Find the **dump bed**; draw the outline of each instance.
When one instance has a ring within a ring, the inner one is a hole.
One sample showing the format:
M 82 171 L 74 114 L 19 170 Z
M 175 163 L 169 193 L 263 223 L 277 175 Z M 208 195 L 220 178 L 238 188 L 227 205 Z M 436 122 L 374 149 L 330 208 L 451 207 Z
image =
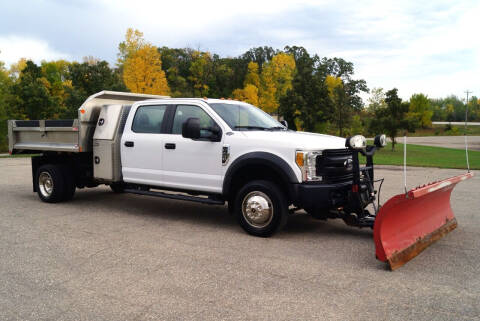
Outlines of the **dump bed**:
M 51 151 L 76 152 L 80 152 L 79 141 L 79 132 L 78 119 L 73 120 L 9 120 L 8 125 L 9 147 L 9 152 L 14 153 L 36 151 Z
M 41 151 L 76 152 L 92 152 L 93 148 L 92 141 L 100 111 L 102 106 L 115 104 L 126 105 L 139 101 L 153 99 L 168 98 L 164 96 L 108 91 L 102 91 L 91 96 L 83 103 L 78 110 L 78 119 L 62 120 L 8 120 L 8 127 L 9 152 L 13 154 L 18 153 Z

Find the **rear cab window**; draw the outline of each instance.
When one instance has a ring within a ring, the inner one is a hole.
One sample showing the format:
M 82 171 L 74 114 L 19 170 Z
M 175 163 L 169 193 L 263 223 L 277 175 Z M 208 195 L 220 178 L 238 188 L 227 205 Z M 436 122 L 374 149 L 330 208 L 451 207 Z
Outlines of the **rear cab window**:
M 167 109 L 167 105 L 148 105 L 138 107 L 135 114 L 132 125 L 132 131 L 136 133 L 162 133 L 162 126 L 164 121 L 164 117 Z

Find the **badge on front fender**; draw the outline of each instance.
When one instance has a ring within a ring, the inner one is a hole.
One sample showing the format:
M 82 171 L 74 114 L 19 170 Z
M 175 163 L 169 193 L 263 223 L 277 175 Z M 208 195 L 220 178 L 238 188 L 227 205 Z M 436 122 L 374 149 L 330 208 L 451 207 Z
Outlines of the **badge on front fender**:
M 228 163 L 230 155 L 230 145 L 226 144 L 224 144 L 222 148 L 222 165 L 224 166 Z

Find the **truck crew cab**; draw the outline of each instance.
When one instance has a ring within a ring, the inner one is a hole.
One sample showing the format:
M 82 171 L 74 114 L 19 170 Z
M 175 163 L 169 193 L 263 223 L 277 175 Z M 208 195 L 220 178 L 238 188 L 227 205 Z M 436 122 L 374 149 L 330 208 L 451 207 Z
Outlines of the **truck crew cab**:
M 375 200 L 372 156 L 376 148 L 385 146 L 385 136 L 376 136 L 375 146 L 366 146 L 365 138 L 359 135 L 346 139 L 333 136 L 293 131 L 256 107 L 239 101 L 216 99 L 189 99 L 116 92 L 103 91 L 88 98 L 78 110 L 78 120 L 9 120 L 9 153 L 42 153 L 32 158 L 33 189 L 44 202 L 55 203 L 72 199 L 77 188 L 93 187 L 104 184 L 110 185 L 114 192 L 125 192 L 213 204 L 228 204 L 228 209 L 237 216 L 240 224 L 248 233 L 258 236 L 269 236 L 286 224 L 289 213 L 300 208 L 318 219 L 341 218 L 348 224 L 359 226 L 372 226 L 374 218 L 365 208 Z M 366 156 L 366 166 L 360 165 L 359 154 Z

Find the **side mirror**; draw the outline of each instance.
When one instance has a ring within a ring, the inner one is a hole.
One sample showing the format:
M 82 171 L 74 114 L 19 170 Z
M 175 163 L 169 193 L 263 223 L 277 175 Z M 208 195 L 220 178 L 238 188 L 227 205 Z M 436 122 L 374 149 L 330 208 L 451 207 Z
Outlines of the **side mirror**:
M 197 139 L 199 139 L 201 135 L 200 130 L 200 122 L 199 118 L 189 118 L 183 123 L 182 128 L 182 136 L 186 138 Z
M 279 122 L 288 129 L 288 122 L 286 120 L 282 120 L 282 121 Z
M 214 142 L 218 142 L 221 141 L 221 136 L 222 132 L 220 127 L 216 124 L 214 124 L 214 126 L 208 129 L 212 134 L 210 138 L 210 140 Z
M 378 147 L 378 148 L 382 148 L 382 147 L 386 146 L 387 142 L 386 135 L 384 134 L 380 135 L 377 135 L 374 139 L 374 145 Z

